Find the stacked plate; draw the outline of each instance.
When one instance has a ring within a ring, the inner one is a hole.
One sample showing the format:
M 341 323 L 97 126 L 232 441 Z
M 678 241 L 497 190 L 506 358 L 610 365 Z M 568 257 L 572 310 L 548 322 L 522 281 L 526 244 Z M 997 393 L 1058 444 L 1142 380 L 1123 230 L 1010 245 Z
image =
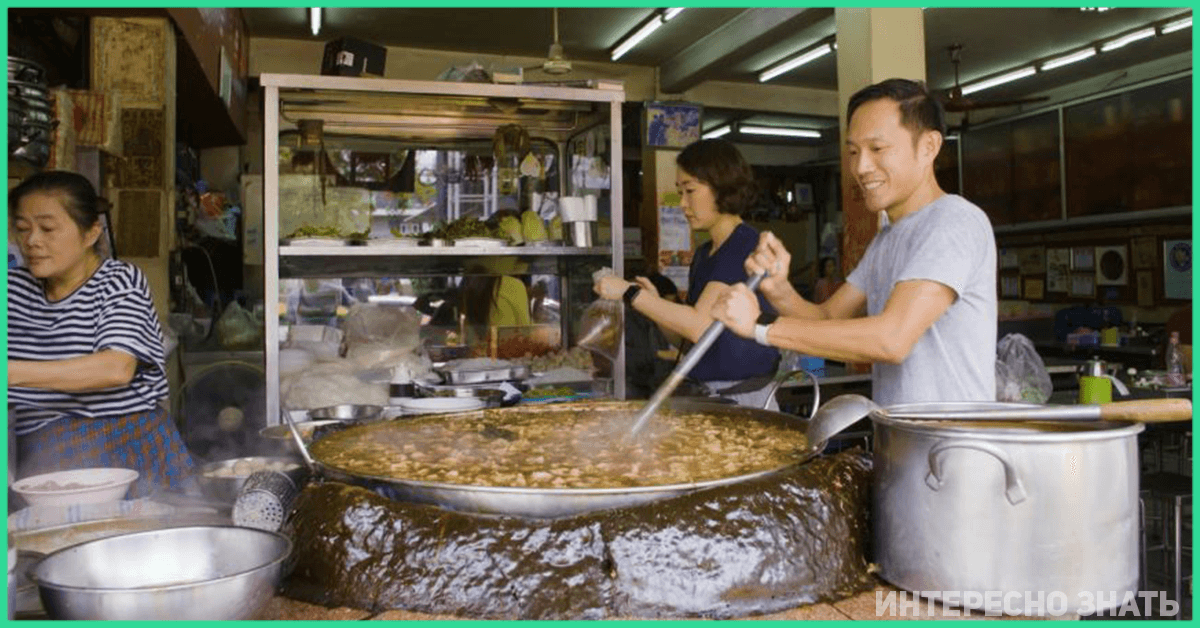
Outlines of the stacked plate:
M 17 57 L 8 56 L 8 143 L 10 156 L 22 159 L 39 168 L 47 163 L 53 138 L 53 131 L 56 121 L 50 92 L 46 85 L 46 71 L 37 63 Z

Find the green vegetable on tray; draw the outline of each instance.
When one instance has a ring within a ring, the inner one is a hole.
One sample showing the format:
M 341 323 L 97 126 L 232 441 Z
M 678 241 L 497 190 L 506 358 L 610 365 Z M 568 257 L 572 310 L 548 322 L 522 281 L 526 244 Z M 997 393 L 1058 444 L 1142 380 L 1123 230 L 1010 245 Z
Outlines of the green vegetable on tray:
M 314 226 L 306 224 L 297 229 L 287 236 L 288 239 L 306 238 L 313 237 L 329 237 L 336 238 L 341 236 L 340 231 L 335 226 Z
M 562 397 L 573 397 L 578 393 L 572 388 L 565 385 L 560 387 L 540 387 L 531 389 L 523 394 L 524 397 L 534 399 L 539 398 Z
M 466 217 L 441 225 L 429 232 L 425 233 L 423 237 L 431 239 L 443 239 L 454 240 L 468 238 L 498 238 L 505 239 L 507 236 L 475 217 Z

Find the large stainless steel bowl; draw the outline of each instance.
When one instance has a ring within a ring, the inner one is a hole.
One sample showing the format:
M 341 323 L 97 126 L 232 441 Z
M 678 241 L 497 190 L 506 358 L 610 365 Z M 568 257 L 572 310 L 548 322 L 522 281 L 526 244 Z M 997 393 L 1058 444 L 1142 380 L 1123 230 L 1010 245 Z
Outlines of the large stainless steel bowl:
M 115 536 L 67 547 L 47 556 L 30 570 L 30 579 L 38 585 L 43 604 L 50 618 L 94 620 L 216 620 L 253 618 L 270 599 L 282 577 L 283 565 L 292 548 L 291 540 L 280 534 L 257 529 L 231 526 L 195 526 L 170 528 Z

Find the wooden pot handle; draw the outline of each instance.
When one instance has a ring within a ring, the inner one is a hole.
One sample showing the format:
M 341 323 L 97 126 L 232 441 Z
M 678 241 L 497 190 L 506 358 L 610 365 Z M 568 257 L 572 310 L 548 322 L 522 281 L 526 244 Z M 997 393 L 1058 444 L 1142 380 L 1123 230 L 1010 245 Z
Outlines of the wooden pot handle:
M 1192 420 L 1192 405 L 1190 400 L 1179 398 L 1164 398 L 1160 399 L 1148 399 L 1114 402 L 1100 405 L 1100 418 L 1104 420 L 1126 420 L 1147 423 L 1158 423 L 1188 421 Z

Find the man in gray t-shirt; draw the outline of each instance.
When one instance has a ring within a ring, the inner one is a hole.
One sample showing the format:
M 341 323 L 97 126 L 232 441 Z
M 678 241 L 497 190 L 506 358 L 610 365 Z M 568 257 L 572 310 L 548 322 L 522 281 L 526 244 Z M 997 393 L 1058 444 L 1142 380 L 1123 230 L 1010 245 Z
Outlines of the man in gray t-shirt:
M 846 138 L 850 166 L 868 210 L 880 215 L 881 230 L 872 241 L 861 262 L 829 300 L 817 305 L 802 298 L 785 279 L 791 256 L 774 234 L 763 232 L 758 249 L 745 261 L 748 274 L 767 273 L 759 288 L 781 314 L 777 321 L 761 317 L 755 297 L 742 285 L 732 286 L 714 307 L 713 314 L 734 332 L 762 343 L 841 361 L 873 362 L 873 399 L 882 405 L 934 401 L 987 401 L 995 399 L 994 372 L 996 333 L 996 252 L 993 232 L 985 213 L 962 197 L 944 193 L 935 179 L 933 164 L 944 140 L 944 110 L 919 81 L 891 79 L 862 89 L 849 99 Z

